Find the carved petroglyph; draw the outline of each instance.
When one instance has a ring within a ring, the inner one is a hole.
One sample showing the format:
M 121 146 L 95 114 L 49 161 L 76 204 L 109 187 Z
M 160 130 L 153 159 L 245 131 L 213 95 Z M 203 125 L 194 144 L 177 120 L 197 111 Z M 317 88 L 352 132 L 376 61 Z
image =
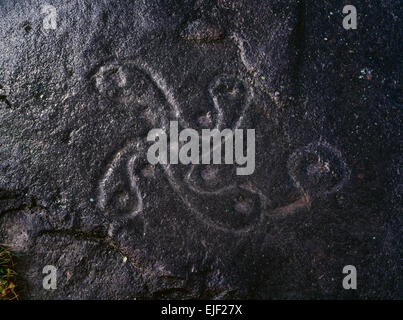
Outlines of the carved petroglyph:
M 224 231 L 245 232 L 250 230 L 261 221 L 261 212 L 263 203 L 260 197 L 253 188 L 249 188 L 242 185 L 240 180 L 236 178 L 235 165 L 201 165 L 188 166 L 178 165 L 166 165 L 164 168 L 171 184 L 183 201 L 195 214 L 199 219 L 210 226 Z M 230 75 L 222 74 L 212 80 L 208 88 L 208 93 L 212 101 L 210 110 L 199 118 L 200 128 L 232 129 L 233 130 L 240 127 L 253 96 L 251 89 L 247 88 L 243 81 Z M 224 150 L 225 142 L 222 143 L 222 150 Z
M 135 61 L 127 59 L 120 61 L 110 61 L 96 70 L 94 77 L 95 86 L 103 99 L 121 104 L 131 108 L 136 108 L 140 116 L 148 122 L 147 127 L 165 127 L 171 113 L 177 113 L 170 103 L 172 99 L 164 89 L 163 79 L 147 67 L 140 69 Z M 108 215 L 114 218 L 123 218 L 138 217 L 144 208 L 141 190 L 142 181 L 154 177 L 154 168 L 148 164 L 146 154 L 146 143 L 136 140 L 128 143 L 114 155 L 113 159 L 108 165 L 98 187 L 98 207 Z M 154 77 L 149 77 L 150 72 Z
M 226 74 L 221 74 L 211 80 L 206 89 L 206 94 L 210 102 L 206 104 L 196 105 L 192 105 L 192 110 L 184 110 L 177 107 L 178 103 L 173 99 L 172 95 L 166 96 L 166 100 L 170 103 L 172 109 L 176 111 L 176 117 L 180 124 L 184 128 L 192 128 L 197 130 L 218 128 L 219 129 L 227 128 L 232 129 L 238 128 L 241 124 L 254 95 L 252 88 L 246 86 L 244 82 L 236 77 Z M 165 85 L 160 91 L 172 93 Z
M 289 157 L 287 167 L 295 187 L 301 194 L 287 205 L 273 206 L 269 195 L 264 194 L 256 186 L 235 175 L 235 165 L 161 165 L 173 189 L 178 196 L 197 218 L 208 226 L 225 232 L 242 233 L 253 230 L 268 217 L 283 216 L 302 210 L 309 210 L 312 199 L 332 193 L 340 189 L 349 178 L 349 171 L 339 151 L 325 142 L 316 142 L 295 151 Z M 184 111 L 179 109 L 171 90 L 162 76 L 145 64 L 127 60 L 123 62 L 114 62 L 100 68 L 95 76 L 96 87 L 105 97 L 117 100 L 128 105 L 141 105 L 146 107 L 150 124 L 164 129 L 172 116 L 183 126 L 190 124 L 185 120 Z M 136 216 L 143 210 L 143 201 L 139 185 L 142 179 L 148 179 L 154 172 L 154 166 L 141 166 L 137 164 L 145 160 L 146 144 L 132 141 L 119 151 L 108 166 L 99 186 L 98 206 L 112 216 L 122 216 L 127 217 Z M 213 79 L 205 92 L 211 97 L 211 109 L 198 119 L 199 128 L 235 129 L 240 127 L 253 98 L 253 91 L 238 78 L 224 74 Z
M 137 144 L 131 143 L 116 153 L 112 161 L 108 166 L 106 172 L 102 178 L 99 185 L 99 189 L 98 204 L 100 208 L 109 214 L 119 216 L 124 216 L 128 217 L 137 215 L 143 210 L 143 201 L 140 190 L 138 186 L 138 178 L 135 174 L 135 169 L 140 160 L 140 154 L 145 152 L 145 148 L 138 143 Z
M 350 171 L 342 157 L 342 153 L 326 142 L 320 142 L 312 143 L 305 147 L 297 150 L 291 155 L 288 161 L 288 165 L 289 173 L 294 183 L 295 187 L 301 191 L 301 193 L 312 198 L 331 194 L 341 189 L 350 176 Z
M 227 189 L 233 188 L 235 186 L 233 178 L 236 174 L 235 173 L 235 167 L 232 165 L 217 165 L 211 164 L 209 165 L 193 165 L 185 177 L 185 181 L 192 190 L 199 193 L 214 193 L 221 192 Z
M 234 233 L 243 233 L 251 230 L 262 221 L 262 211 L 264 207 L 264 202 L 256 190 L 248 186 L 233 183 L 225 185 L 209 187 L 204 185 L 200 187 L 203 182 L 199 182 L 191 181 L 178 179 L 179 175 L 173 170 L 166 170 L 170 182 L 173 188 L 184 202 L 200 221 L 214 228 L 225 232 L 230 231 Z M 211 168 L 207 169 L 208 173 L 204 173 L 201 165 L 201 175 L 203 180 L 208 175 L 207 179 L 215 179 L 215 174 Z M 178 171 L 176 167 L 175 165 L 175 171 Z
M 178 165 L 174 168 L 168 165 L 163 166 L 171 184 L 184 202 L 203 221 L 212 226 L 226 231 L 231 230 L 247 230 L 261 218 L 261 202 L 259 196 L 252 190 L 231 181 L 234 175 L 234 166 L 220 166 L 216 165 L 206 166 L 186 166 Z M 100 93 L 106 98 L 115 100 L 128 105 L 146 105 L 152 124 L 164 125 L 168 119 L 168 115 L 175 114 L 182 125 L 186 123 L 181 115 L 167 85 L 162 77 L 146 66 L 147 72 L 142 71 L 131 61 L 113 62 L 101 67 L 95 75 L 95 84 Z M 142 169 L 137 175 L 133 171 L 134 162 L 139 158 L 139 143 L 130 142 L 122 150 L 118 151 L 106 171 L 99 185 L 99 196 L 98 203 L 100 208 L 109 214 L 128 217 L 138 215 L 144 207 L 138 181 L 140 176 L 146 177 L 152 172 L 152 168 Z M 239 127 L 252 95 L 243 82 L 236 78 L 228 75 L 222 75 L 213 79 L 207 91 L 211 98 L 211 109 L 201 121 L 204 128 L 235 128 Z M 157 120 L 153 118 L 160 116 Z
M 122 61 L 112 61 L 100 67 L 94 76 L 95 85 L 101 96 L 114 102 L 133 108 L 137 108 L 143 111 L 143 116 L 154 126 L 160 126 L 168 120 L 168 107 L 165 100 L 165 96 L 161 91 L 156 81 L 153 81 L 147 73 L 137 67 L 134 61 L 128 60 Z
M 214 107 L 217 114 L 217 127 L 221 130 L 224 128 L 238 128 L 249 103 L 251 98 L 252 93 L 247 90 L 243 82 L 236 78 L 229 75 L 221 75 L 212 81 L 209 87 L 209 93 L 213 101 Z
M 287 163 L 288 172 L 296 189 L 300 192 L 301 196 L 293 202 L 266 212 L 266 215 L 270 217 L 283 217 L 301 210 L 309 210 L 313 199 L 324 197 L 340 190 L 348 180 L 350 176 L 350 171 L 342 157 L 342 153 L 326 142 L 321 141 L 312 143 L 302 148 L 295 150 L 290 156 Z

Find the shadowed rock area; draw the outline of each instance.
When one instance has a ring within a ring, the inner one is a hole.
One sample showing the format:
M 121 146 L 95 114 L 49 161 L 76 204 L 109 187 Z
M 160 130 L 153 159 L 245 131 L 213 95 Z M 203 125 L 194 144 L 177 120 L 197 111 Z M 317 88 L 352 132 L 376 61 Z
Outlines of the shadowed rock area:
M 106 1 L 77 0 L 58 2 L 0 0 L 0 241 L 19 254 L 18 267 L 24 299 L 239 299 L 403 299 L 401 185 L 402 39 L 402 2 L 398 0 L 379 1 L 357 0 L 358 30 L 344 30 L 341 1 L 186 0 Z M 252 175 L 236 176 L 235 165 L 151 165 L 147 160 L 147 133 L 153 128 L 169 128 L 169 121 L 178 121 L 180 128 L 256 129 L 256 169 Z M 343 266 L 355 265 L 358 276 L 358 290 L 343 290 Z M 57 267 L 57 290 L 44 290 L 42 270 L 47 264 Z M 44 4 L 52 4 L 56 10 L 57 29 L 44 29 L 44 21 L 49 13 L 42 11 Z

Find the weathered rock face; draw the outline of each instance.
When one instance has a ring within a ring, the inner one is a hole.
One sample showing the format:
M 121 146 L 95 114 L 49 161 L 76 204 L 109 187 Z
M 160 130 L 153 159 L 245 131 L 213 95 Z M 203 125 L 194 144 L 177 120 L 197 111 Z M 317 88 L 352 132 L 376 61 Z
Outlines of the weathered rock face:
M 355 1 L 359 15 L 358 30 L 343 30 L 341 3 L 249 0 L 183 1 L 70 1 L 57 5 L 57 29 L 43 29 L 42 1 L 1 1 L 0 13 L 0 240 L 21 254 L 18 270 L 26 285 L 23 298 L 81 298 L 124 299 L 145 298 L 402 298 L 401 247 L 400 175 L 401 77 L 401 1 Z M 165 128 L 170 120 L 177 120 L 182 128 L 252 128 L 256 130 L 256 171 L 250 176 L 237 176 L 232 165 L 150 165 L 147 160 L 147 134 L 151 128 Z M 58 271 L 58 289 L 49 291 L 42 289 L 43 266 L 54 265 Z M 354 265 L 358 273 L 358 290 L 343 290 L 343 266 Z

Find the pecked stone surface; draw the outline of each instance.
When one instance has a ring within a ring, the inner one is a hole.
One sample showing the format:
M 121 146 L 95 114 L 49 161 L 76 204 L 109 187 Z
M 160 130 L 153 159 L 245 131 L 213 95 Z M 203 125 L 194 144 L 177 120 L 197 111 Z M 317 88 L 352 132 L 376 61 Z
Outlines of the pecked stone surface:
M 359 16 L 358 31 L 345 31 L 342 26 L 341 3 L 245 0 L 187 1 L 72 1 L 53 4 L 57 11 L 57 30 L 43 29 L 42 1 L 0 1 L 0 240 L 20 254 L 18 270 L 24 284 L 23 299 L 107 299 L 204 298 L 305 299 L 402 298 L 400 174 L 401 80 L 401 1 L 355 1 Z M 148 130 L 166 126 L 170 120 L 178 120 L 181 128 L 254 128 L 256 132 L 256 170 L 251 176 L 237 176 L 231 165 L 150 165 L 146 158 Z M 42 267 L 53 264 L 58 270 L 58 288 L 52 292 L 42 289 Z M 343 290 L 343 266 L 355 265 L 358 272 L 358 290 Z

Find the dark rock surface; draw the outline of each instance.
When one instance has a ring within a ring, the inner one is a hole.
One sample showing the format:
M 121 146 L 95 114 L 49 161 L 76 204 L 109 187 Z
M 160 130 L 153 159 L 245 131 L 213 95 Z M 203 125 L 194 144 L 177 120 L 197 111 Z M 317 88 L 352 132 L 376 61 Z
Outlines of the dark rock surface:
M 24 299 L 241 298 L 339 298 L 403 298 L 401 191 L 401 161 L 402 57 L 401 0 L 354 0 L 359 16 L 358 29 L 346 31 L 342 26 L 342 1 L 267 1 L 259 0 L 173 1 L 24 1 L 0 0 L 0 240 L 21 254 L 18 272 L 25 282 Z M 146 160 L 147 134 L 151 128 L 166 126 L 169 120 L 179 120 L 181 127 L 256 128 L 256 170 L 252 176 L 236 176 L 232 166 L 150 166 Z M 58 270 L 58 290 L 50 291 L 42 289 L 42 267 L 53 264 Z M 41 7 L 50 2 L 57 8 L 57 30 L 43 29 Z M 358 290 L 343 290 L 343 266 L 355 265 L 358 273 Z

